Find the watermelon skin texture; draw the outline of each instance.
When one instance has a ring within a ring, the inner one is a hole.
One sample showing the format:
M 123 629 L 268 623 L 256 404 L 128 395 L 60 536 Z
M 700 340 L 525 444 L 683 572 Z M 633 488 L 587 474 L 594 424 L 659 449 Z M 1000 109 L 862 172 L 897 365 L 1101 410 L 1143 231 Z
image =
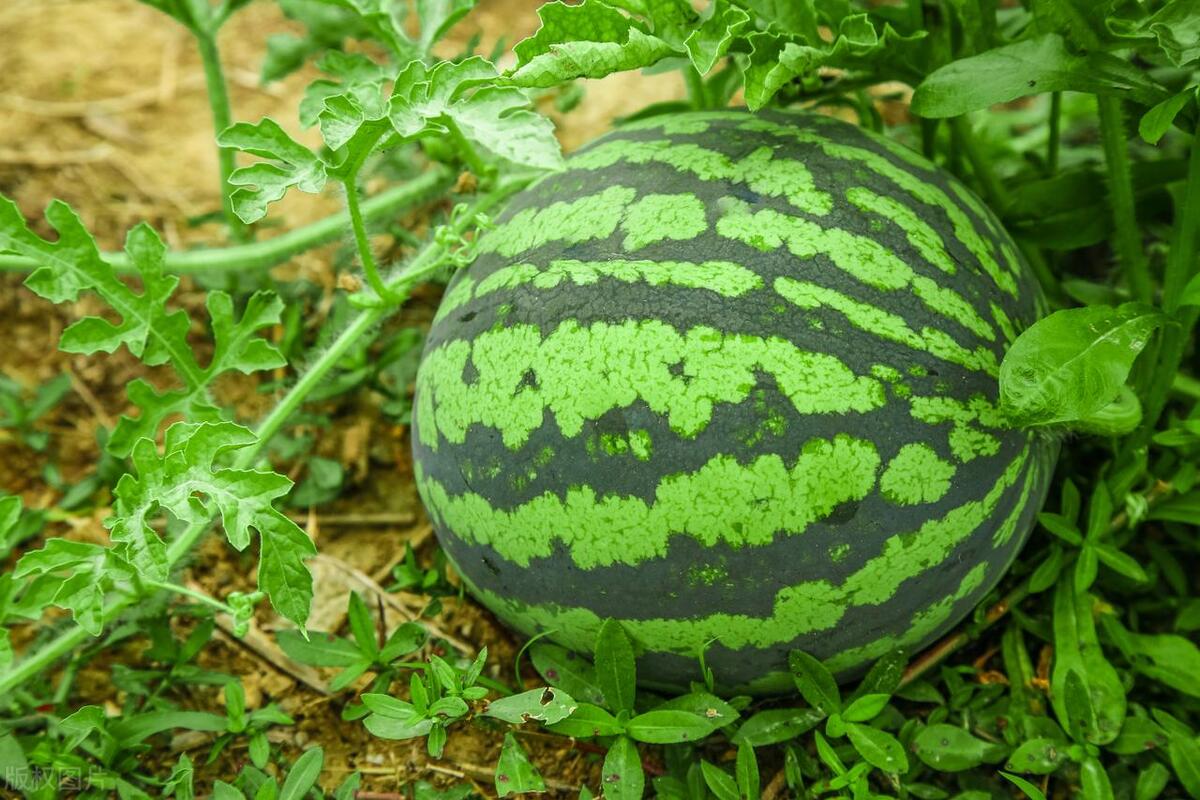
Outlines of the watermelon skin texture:
M 939 637 L 974 608 L 1008 568 L 1032 527 L 1058 456 L 1055 445 L 1027 432 L 1005 429 L 996 410 L 998 363 L 1014 337 L 1043 313 L 1044 300 L 1016 247 L 984 205 L 952 177 L 896 143 L 831 118 L 806 113 L 729 111 L 653 117 L 601 137 L 569 158 L 566 170 L 544 178 L 517 196 L 479 243 L 478 258 L 452 280 L 427 340 L 415 394 L 413 442 L 418 487 L 442 545 L 474 596 L 510 626 L 588 654 L 604 618 L 619 619 L 639 650 L 639 678 L 650 686 L 678 686 L 699 677 L 699 651 L 725 690 L 764 693 L 788 689 L 787 653 L 800 647 L 847 678 L 895 647 L 914 651 Z

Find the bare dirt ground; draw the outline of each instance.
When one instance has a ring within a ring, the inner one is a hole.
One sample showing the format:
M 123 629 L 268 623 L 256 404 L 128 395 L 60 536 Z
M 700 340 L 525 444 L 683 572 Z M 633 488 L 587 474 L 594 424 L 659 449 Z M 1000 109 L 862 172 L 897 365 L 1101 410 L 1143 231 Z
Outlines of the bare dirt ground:
M 175 248 L 224 242 L 220 225 L 195 221 L 217 210 L 216 161 L 202 71 L 189 34 L 167 16 L 131 0 L 37 0 L 0 3 L 0 192 L 16 201 L 41 235 L 50 235 L 41 213 L 51 198 L 63 199 L 76 209 L 103 249 L 118 250 L 129 227 L 146 220 Z M 315 563 L 317 599 L 310 628 L 335 631 L 342 626 L 347 590 L 358 590 L 387 611 L 389 626 L 420 610 L 423 599 L 379 590 L 410 541 L 426 559 L 435 543 L 412 488 L 406 429 L 386 422 L 367 397 L 332 408 L 333 425 L 315 431 L 318 452 L 345 464 L 351 488 L 340 500 L 300 517 L 323 553 Z M 277 703 L 297 721 L 273 737 L 289 762 L 304 748 L 320 744 L 327 754 L 323 784 L 331 788 L 353 769 L 364 772 L 364 788 L 388 796 L 418 779 L 443 785 L 467 779 L 486 797 L 503 733 L 478 721 L 453 730 L 444 759 L 432 761 L 418 744 L 371 739 L 360 723 L 341 721 L 341 700 L 322 691 L 328 675 L 284 663 L 269 634 L 279 621 L 266 614 L 243 643 L 221 633 L 201 656 L 201 666 L 242 677 L 251 707 Z M 124 388 L 135 376 L 159 380 L 124 352 L 93 358 L 58 353 L 55 343 L 66 324 L 97 309 L 90 301 L 56 307 L 21 287 L 21 275 L 0 273 L 0 373 L 30 387 L 67 373 L 73 389 L 41 424 L 52 435 L 48 449 L 39 454 L 0 430 L 0 490 L 22 495 L 28 508 L 52 508 L 61 495 L 44 476 L 53 467 L 68 484 L 91 472 L 100 455 L 95 433 L 127 410 Z M 271 116 L 302 140 L 295 113 L 304 87 L 317 73 L 310 67 L 268 86 L 258 79 L 267 34 L 296 29 L 271 3 L 257 2 L 235 16 L 222 33 L 221 43 L 237 121 Z M 590 84 L 582 106 L 560 120 L 562 142 L 570 149 L 607 128 L 613 118 L 653 102 L 682 96 L 677 76 L 622 75 Z M 431 623 L 470 653 L 487 646 L 495 676 L 514 684 L 511 666 L 518 643 L 476 606 L 450 601 Z M 456 32 L 450 50 L 479 30 L 484 53 L 501 36 L 510 45 L 537 28 L 535 0 L 492 0 L 481 5 Z M 560 739 L 530 735 L 523 741 L 553 789 L 575 791 L 584 781 L 596 788 L 599 758 Z M 253 557 L 235 553 L 212 538 L 198 552 L 185 578 L 222 594 L 252 584 Z M 123 700 L 111 681 L 112 665 L 146 666 L 143 641 L 136 639 L 90 664 L 79 676 L 73 704 L 98 703 L 117 713 Z M 205 735 L 182 734 L 147 764 L 163 775 L 184 751 L 198 764 L 198 789 L 203 796 L 214 778 L 231 779 L 248 756 L 244 750 L 230 750 L 213 765 L 203 766 L 211 739 Z M 278 267 L 277 278 L 303 277 L 333 293 L 339 278 L 332 244 Z M 44 534 L 104 542 L 105 496 L 93 510 L 51 520 Z M 271 216 L 288 229 L 337 210 L 337 197 L 292 194 Z M 221 387 L 244 421 L 251 422 L 271 403 L 249 380 Z M 431 316 L 438 290 L 430 288 L 394 324 L 417 324 Z M 188 708 L 217 708 L 219 692 L 200 687 L 180 692 L 174 699 Z M 186 279 L 179 297 L 185 308 L 200 309 L 204 292 Z M 418 235 L 425 230 L 421 212 L 405 220 Z M 28 641 L 29 631 L 17 631 L 16 646 Z M 319 318 L 327 303 L 305 311 Z

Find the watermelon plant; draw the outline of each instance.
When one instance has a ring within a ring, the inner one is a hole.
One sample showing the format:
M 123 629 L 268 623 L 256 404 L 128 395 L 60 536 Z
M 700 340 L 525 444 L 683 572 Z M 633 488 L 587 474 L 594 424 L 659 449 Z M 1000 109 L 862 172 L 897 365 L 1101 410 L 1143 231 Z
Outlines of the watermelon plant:
M 183 250 L 147 222 L 132 227 L 118 252 L 102 206 L 77 210 L 54 200 L 43 214 L 0 196 L 1 300 L 53 304 L 63 359 L 49 372 L 1 377 L 0 459 L 22 464 L 0 505 L 0 792 L 28 797 L 427 798 L 553 792 L 615 800 L 764 798 L 1200 797 L 1199 416 L 1194 327 L 1200 312 L 1200 4 L 1193 0 L 586 0 L 524 7 L 531 35 L 483 55 L 469 0 L 142 0 L 192 35 L 208 97 L 217 167 L 207 214 L 162 226 L 198 225 L 206 246 Z M 556 135 L 601 78 L 675 80 L 676 95 L 590 127 L 591 141 L 564 158 Z M 229 90 L 221 42 L 261 47 L 263 82 L 311 77 L 294 114 L 253 120 Z M 329 530 L 374 524 L 415 525 L 384 578 L 338 564 Z M 110 420 L 92 389 L 116 350 L 134 371 Z M 299 227 L 277 203 L 293 192 L 333 194 L 341 210 Z M 228 653 L 236 640 L 299 684 L 280 692 Z M 422 537 L 424 516 L 375 513 L 411 489 L 421 494 L 439 543 Z M 400 455 L 392 466 L 337 460 L 354 436 Z M 95 417 L 96 463 L 70 470 L 81 412 Z M 343 602 L 318 595 L 332 568 L 358 581 Z M 322 269 L 322 288 L 282 265 L 302 254 Z M 527 637 L 492 626 L 477 601 Z

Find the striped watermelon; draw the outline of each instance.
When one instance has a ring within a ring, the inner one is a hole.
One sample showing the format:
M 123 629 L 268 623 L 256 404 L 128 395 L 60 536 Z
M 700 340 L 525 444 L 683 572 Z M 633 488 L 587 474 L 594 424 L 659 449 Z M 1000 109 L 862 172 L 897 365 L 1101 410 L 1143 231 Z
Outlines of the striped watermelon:
M 602 619 L 617 618 L 640 647 L 639 673 L 648 684 L 676 685 L 697 676 L 700 651 L 725 688 L 767 692 L 785 686 L 788 650 L 803 648 L 847 676 L 894 647 L 921 647 L 963 617 L 999 579 L 1026 538 L 1052 472 L 1055 449 L 1025 432 L 1004 429 L 996 410 L 998 362 L 1014 337 L 1043 311 L 1039 291 L 1012 242 L 990 212 L 962 184 L 903 147 L 846 123 L 813 114 L 730 112 L 654 117 L 601 138 L 568 159 L 567 168 L 521 193 L 481 241 L 477 260 L 451 283 L 430 333 L 417 383 L 413 438 L 419 490 L 445 550 L 475 596 L 501 619 L 526 634 L 543 631 L 568 648 L 589 652 Z

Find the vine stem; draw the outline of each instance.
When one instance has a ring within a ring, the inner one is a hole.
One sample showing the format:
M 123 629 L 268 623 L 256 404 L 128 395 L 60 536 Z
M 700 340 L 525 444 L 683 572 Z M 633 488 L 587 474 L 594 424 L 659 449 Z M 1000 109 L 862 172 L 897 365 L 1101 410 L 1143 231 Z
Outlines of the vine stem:
M 1153 292 L 1149 271 L 1137 222 L 1132 184 L 1132 175 L 1123 116 L 1119 98 L 1106 95 L 1096 95 L 1101 133 L 1108 175 L 1110 199 L 1114 217 L 1116 254 L 1123 267 L 1134 299 L 1146 303 L 1152 302 Z
M 959 116 L 950 120 L 952 131 L 957 137 L 963 152 L 971 166 L 974 175 L 988 202 L 996 213 L 1000 213 L 1008 203 L 1008 194 L 1000 180 L 996 177 L 989 160 L 981 150 L 970 126 L 967 116 Z
M 1058 170 L 1061 136 L 1061 122 L 1062 92 L 1052 92 L 1051 97 L 1048 122 L 1049 130 L 1046 160 L 1046 171 L 1049 176 L 1054 177 Z
M 709 108 L 709 100 L 703 77 L 697 69 L 689 62 L 683 70 L 689 99 L 693 107 L 698 110 L 705 110 Z
M 211 31 L 196 31 L 195 36 L 204 71 L 214 130 L 214 135 L 218 135 L 232 125 L 232 113 L 227 84 L 221 63 L 217 40 L 218 32 L 215 28 Z M 236 167 L 236 151 L 232 148 L 218 146 L 218 162 L 223 214 L 232 238 L 235 242 L 243 242 L 249 239 L 249 229 L 234 212 L 232 201 L 233 187 L 229 179 Z
M 476 151 L 472 144 L 467 139 L 456 122 L 450 116 L 442 116 L 439 120 L 447 129 L 456 148 L 471 171 L 481 181 L 486 180 L 492 172 Z
M 257 427 L 257 442 L 241 451 L 233 464 L 236 468 L 247 469 L 256 463 L 266 445 L 358 340 L 397 310 L 397 306 L 367 308 L 362 310 L 302 376 Z M 91 635 L 78 625 L 74 625 L 0 676 L 0 696 L 47 670 L 56 662 L 89 639 Z M 432 240 L 408 266 L 387 283 L 387 290 L 403 298 L 411 288 L 439 270 L 449 250 L 450 235 Z M 487 213 L 529 182 L 523 178 L 500 183 L 494 190 L 478 198 L 469 210 L 449 223 L 448 233 L 455 237 L 465 233 L 479 213 Z M 209 519 L 191 524 L 167 545 L 167 562 L 172 568 L 191 552 L 208 531 L 213 520 Z M 107 601 L 101 615 L 101 625 L 105 627 L 143 597 L 137 591 L 121 591 Z
M 293 256 L 341 237 L 349 224 L 349 216 L 347 212 L 333 215 L 267 240 L 220 248 L 203 248 L 166 254 L 165 266 L 168 271 L 181 274 L 192 273 L 240 272 L 270 268 L 286 261 Z M 433 199 L 454 184 L 453 170 L 439 165 L 405 184 L 385 190 L 361 203 L 361 213 L 365 223 L 384 218 Z M 14 255 L 0 254 L 0 271 L 30 272 L 40 265 L 35 259 Z M 120 272 L 137 272 L 125 252 L 102 253 L 102 258 Z
M 363 143 L 361 155 L 349 165 L 342 180 L 346 198 L 346 204 L 357 249 L 362 267 L 368 284 L 382 302 L 393 300 L 383 282 L 375 259 L 360 207 L 358 176 L 367 158 L 384 132 L 382 128 L 378 133 L 371 136 Z
M 1193 134 L 1189 157 L 1187 177 L 1177 215 L 1173 238 L 1166 262 L 1163 285 L 1162 309 L 1173 318 L 1163 329 L 1157 365 L 1152 377 L 1146 400 L 1142 424 L 1133 440 L 1135 447 L 1144 446 L 1149 440 L 1165 407 L 1185 352 L 1190 333 L 1197 322 L 1198 312 L 1195 307 L 1180 307 L 1181 294 L 1197 268 L 1197 237 L 1200 233 L 1200 123 Z

